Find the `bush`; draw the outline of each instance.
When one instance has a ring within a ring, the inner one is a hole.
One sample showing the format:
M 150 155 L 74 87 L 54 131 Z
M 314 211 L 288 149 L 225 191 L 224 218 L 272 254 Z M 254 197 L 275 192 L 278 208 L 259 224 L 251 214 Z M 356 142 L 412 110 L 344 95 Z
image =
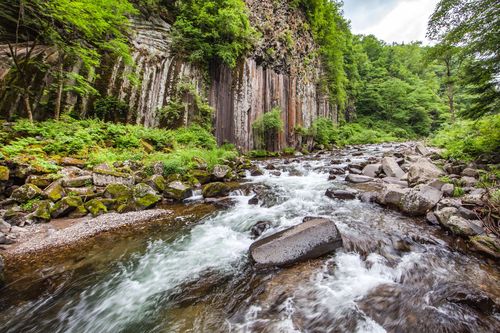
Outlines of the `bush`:
M 269 112 L 265 113 L 253 123 L 252 127 L 253 131 L 254 139 L 255 146 L 259 149 L 265 149 L 270 151 L 274 149 L 273 145 L 274 145 L 277 139 L 278 134 L 283 130 L 283 122 L 281 118 L 281 110 L 279 107 L 275 107 Z
M 491 154 L 500 152 L 500 114 L 483 117 L 476 121 L 470 120 L 460 120 L 453 124 L 444 127 L 432 138 L 431 143 L 439 147 L 445 148 L 444 157 L 467 160 L 472 160 L 483 154 Z

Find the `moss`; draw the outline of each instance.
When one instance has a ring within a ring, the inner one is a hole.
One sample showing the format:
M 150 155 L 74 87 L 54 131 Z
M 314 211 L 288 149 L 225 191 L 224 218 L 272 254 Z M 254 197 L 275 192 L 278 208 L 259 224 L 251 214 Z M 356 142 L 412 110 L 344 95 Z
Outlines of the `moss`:
M 144 209 L 148 208 L 152 206 L 161 200 L 161 196 L 157 195 L 153 188 L 146 184 L 140 183 L 135 186 L 133 190 L 133 194 L 134 200 L 136 207 L 140 209 Z
M 77 196 L 69 196 L 63 198 L 54 205 L 51 209 L 51 216 L 54 218 L 65 216 L 74 211 L 79 211 L 80 214 L 86 213 L 85 207 L 84 209 L 82 198 Z
M 47 200 L 45 200 L 37 203 L 35 211 L 33 212 L 31 216 L 37 219 L 47 222 L 51 220 L 51 202 Z
M 162 175 L 154 175 L 150 178 L 149 182 L 153 188 L 154 187 L 157 191 L 163 192 L 165 189 L 167 185 L 167 183 L 165 179 Z
M 108 208 L 107 207 L 102 201 L 102 199 L 93 199 L 85 203 L 85 207 L 92 215 L 94 217 L 104 214 L 108 212 Z
M 45 189 L 44 193 L 48 198 L 54 202 L 58 201 L 59 200 L 66 195 L 61 181 L 56 181 L 51 184 Z
M 8 181 L 10 173 L 9 168 L 8 168 L 4 166 L 0 166 L 0 181 Z
M 132 198 L 132 191 L 130 187 L 126 185 L 117 183 L 113 183 L 113 184 L 108 185 L 105 190 L 104 195 L 107 198 L 114 199 L 118 202 L 120 203 L 124 203 L 131 200 Z
M 204 184 L 206 184 L 210 182 L 212 176 L 208 171 L 204 170 L 192 170 L 190 173 L 191 176 L 197 179 L 198 182 L 203 185 Z
M 210 198 L 227 196 L 231 190 L 231 187 L 225 183 L 219 182 L 216 182 L 205 185 L 202 192 L 204 197 Z
M 41 189 L 35 185 L 33 184 L 26 184 L 22 186 L 13 191 L 11 198 L 20 203 L 24 203 L 28 201 L 37 197 L 42 197 L 43 193 Z

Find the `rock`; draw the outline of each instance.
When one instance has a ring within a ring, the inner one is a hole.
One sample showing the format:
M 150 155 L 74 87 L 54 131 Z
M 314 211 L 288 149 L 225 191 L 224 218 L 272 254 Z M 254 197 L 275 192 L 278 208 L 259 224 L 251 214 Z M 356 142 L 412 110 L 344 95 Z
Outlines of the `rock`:
M 398 185 L 392 184 L 387 184 L 377 196 L 376 199 L 378 203 L 384 205 L 396 208 L 400 208 L 403 198 L 409 190 Z
M 165 179 L 162 175 L 158 175 L 156 174 L 152 176 L 151 176 L 148 181 L 148 184 L 156 190 L 156 191 L 161 192 L 165 191 L 166 187 L 167 187 L 167 183 Z
M 279 171 L 270 171 L 270 174 L 276 177 L 280 177 L 281 176 L 281 172 Z
M 329 174 L 332 175 L 343 175 L 345 172 L 345 170 L 341 168 L 336 167 L 331 169 L 330 168 Z
M 462 217 L 469 220 L 474 220 L 478 219 L 478 215 L 473 211 L 468 209 L 461 206 L 459 207 L 458 208 L 458 214 Z
M 254 238 L 258 238 L 261 235 L 272 226 L 272 222 L 270 221 L 259 221 L 252 227 L 251 232 L 251 233 Z
M 325 219 L 313 219 L 298 225 L 264 238 L 253 243 L 250 247 L 250 254 L 257 267 L 262 267 L 285 266 L 298 262 L 316 258 L 331 252 L 342 246 L 342 238 L 336 226 L 331 220 Z
M 22 186 L 21 186 L 13 191 L 11 195 L 12 199 L 19 203 L 24 203 L 37 197 L 43 197 L 43 194 L 42 190 L 35 185 L 31 184 L 26 184 Z
M 470 193 L 462 197 L 462 203 L 467 206 L 483 206 L 484 204 L 484 198 L 487 193 L 484 189 L 477 189 L 475 190 L 474 190 Z
M 4 269 L 4 264 L 2 256 L 0 256 L 0 287 L 1 287 L 5 284 Z
M 470 168 L 465 168 L 461 173 L 462 176 L 476 178 L 479 176 L 479 172 L 477 170 Z
M 36 208 L 32 213 L 26 217 L 34 221 L 35 223 L 40 222 L 49 222 L 51 219 L 51 212 L 52 204 L 49 200 L 44 200 L 37 203 Z
M 229 166 L 225 165 L 216 165 L 212 173 L 213 177 L 218 180 L 224 179 L 228 174 L 231 170 L 231 169 Z
M 87 176 L 81 176 L 73 178 L 67 178 L 63 179 L 63 186 L 68 187 L 81 187 L 88 186 L 93 184 L 93 177 L 89 175 L 85 175 Z
M 430 210 L 436 206 L 436 205 L 442 197 L 442 192 L 432 187 L 425 185 L 418 185 L 407 192 L 402 199 L 401 203 L 401 207 L 402 211 L 408 214 L 413 215 L 424 215 Z
M 441 190 L 445 196 L 449 197 L 453 194 L 455 186 L 453 184 L 447 183 L 441 187 Z
M 436 215 L 432 212 L 428 212 L 426 215 L 426 218 L 427 222 L 433 225 L 439 225 L 439 221 Z
M 146 209 L 151 207 L 161 200 L 161 198 L 152 187 L 144 183 L 140 183 L 135 185 L 133 189 L 133 197 L 135 205 L 139 209 Z
M 328 197 L 334 199 L 347 200 L 351 200 L 355 199 L 358 193 L 357 191 L 351 190 L 340 190 L 328 189 L 325 194 Z
M 82 160 L 74 158 L 69 157 L 65 157 L 61 159 L 61 165 L 66 166 L 74 166 L 82 168 L 85 166 L 85 162 Z
M 444 175 L 444 172 L 434 165 L 431 161 L 426 158 L 420 158 L 414 163 L 412 163 L 408 171 L 408 181 L 411 187 L 412 186 L 429 182 Z
M 449 174 L 461 174 L 461 173 L 465 168 L 466 166 L 463 164 L 448 163 L 444 165 L 443 169 Z
M 377 194 L 376 192 L 364 192 L 359 195 L 359 199 L 361 202 L 368 203 L 376 202 Z
M 95 192 L 96 188 L 93 186 L 89 186 L 85 187 L 74 187 L 66 188 L 65 191 L 68 195 L 79 196 L 86 197 L 90 197 L 95 196 Z
M 114 184 L 109 184 L 105 189 L 104 193 L 104 197 L 110 199 L 114 199 L 119 203 L 121 204 L 132 200 L 132 189 L 128 186 L 124 184 L 118 183 Z
M 498 238 L 493 236 L 485 235 L 478 235 L 470 238 L 470 242 L 475 250 L 486 254 L 494 258 L 500 259 L 500 242 Z
M 117 172 L 110 170 L 101 167 L 101 168 L 96 167 L 92 174 L 92 178 L 94 185 L 99 186 L 106 186 L 112 184 L 116 184 L 118 183 L 126 185 L 133 185 L 135 182 L 134 178 L 129 175 L 125 173 Z
M 9 168 L 0 165 L 0 181 L 7 181 L 9 180 L 10 172 Z
M 465 176 L 461 178 L 461 182 L 464 186 L 468 187 L 472 187 L 476 185 L 478 181 L 473 177 L 472 177 Z
M 61 169 L 58 173 L 58 174 L 64 178 L 73 178 L 86 175 L 91 175 L 91 171 L 83 170 L 77 167 L 72 166 L 68 166 Z
M 331 181 L 336 179 L 338 177 L 336 175 L 332 174 L 331 173 L 328 177 L 328 180 Z
M 24 226 L 26 222 L 26 214 L 27 213 L 23 212 L 21 208 L 16 206 L 9 209 L 3 214 L 3 219 L 11 225 L 20 226 Z
M 96 198 L 85 203 L 85 207 L 91 214 L 94 217 L 104 214 L 108 212 L 108 207 L 103 203 L 102 199 Z
M 188 198 L 192 196 L 193 193 L 191 188 L 185 184 L 179 181 L 173 181 L 168 184 L 163 194 L 166 198 L 171 199 L 177 201 L 181 201 Z
M 393 177 L 399 179 L 401 179 L 405 174 L 405 173 L 397 163 L 395 159 L 392 157 L 384 157 L 381 162 L 382 168 L 385 174 L 389 177 Z
M 197 170 L 193 170 L 190 172 L 193 177 L 197 179 L 200 184 L 203 185 L 208 183 L 211 181 L 212 175 L 208 172 L 209 171 L 196 169 Z
M 427 183 L 427 185 L 435 188 L 439 190 L 442 190 L 443 185 L 447 184 L 446 183 L 439 179 L 433 179 L 433 180 Z
M 430 153 L 429 151 L 422 143 L 418 142 L 415 146 L 415 150 L 418 154 L 426 156 L 427 155 Z
M 265 166 L 266 171 L 267 170 L 276 170 L 276 168 L 273 164 L 269 163 Z
M 479 221 L 468 220 L 458 215 L 459 210 L 454 207 L 446 207 L 436 211 L 435 214 L 438 219 L 440 224 L 444 227 L 450 230 L 454 234 L 460 236 L 472 236 L 484 233 Z
M 48 175 L 31 175 L 27 177 L 26 183 L 33 184 L 39 187 L 40 188 L 45 188 L 51 184 L 54 180 L 56 180 L 62 176 L 54 174 L 50 174 Z
M 404 181 L 394 177 L 386 177 L 384 178 L 383 179 L 384 184 L 385 183 L 398 185 L 402 187 L 408 187 L 408 182 L 406 181 Z
M 345 177 L 346 181 L 354 183 L 364 183 L 369 182 L 373 180 L 373 178 L 366 176 L 362 175 L 358 175 L 350 174 Z
M 204 186 L 202 190 L 203 197 L 207 198 L 227 196 L 231 190 L 230 186 L 224 183 L 220 182 L 213 182 L 215 183 L 210 183 Z
M 251 205 L 258 205 L 259 201 L 257 196 L 256 195 L 254 196 L 250 199 L 249 198 L 248 204 Z
M 264 174 L 262 170 L 258 167 L 253 167 L 250 171 L 251 176 L 260 176 Z
M 304 174 L 300 171 L 294 168 L 292 168 L 288 173 L 289 176 L 302 177 Z
M 62 185 L 62 180 L 56 180 L 45 189 L 43 193 L 47 197 L 52 201 L 54 202 L 59 200 L 66 195 L 65 191 Z
M 362 173 L 366 176 L 368 176 L 374 178 L 378 176 L 378 175 L 381 171 L 381 164 L 377 163 L 378 164 L 371 164 L 367 165 L 363 168 Z
M 349 173 L 357 175 L 361 175 L 362 173 L 362 171 L 358 169 L 354 168 L 348 168 Z
M 56 218 L 65 216 L 76 211 L 76 214 L 73 216 L 78 216 L 82 214 L 86 213 L 81 197 L 75 196 L 69 196 L 63 198 L 55 204 L 51 209 L 51 214 L 52 218 Z
M 164 171 L 164 163 L 162 162 L 155 162 L 151 167 L 152 171 L 154 175 L 163 175 Z

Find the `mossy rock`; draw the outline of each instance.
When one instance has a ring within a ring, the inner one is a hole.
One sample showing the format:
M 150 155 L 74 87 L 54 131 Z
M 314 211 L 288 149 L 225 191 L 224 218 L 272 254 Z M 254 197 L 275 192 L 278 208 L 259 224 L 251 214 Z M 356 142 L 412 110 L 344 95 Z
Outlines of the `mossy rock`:
M 145 209 L 151 207 L 161 200 L 161 198 L 152 187 L 144 183 L 141 183 L 134 186 L 133 193 L 134 202 L 136 206 L 136 208 L 141 209 Z
M 31 175 L 27 177 L 26 183 L 33 184 L 39 187 L 40 188 L 45 188 L 47 187 L 56 180 L 62 177 L 62 175 L 56 174 L 49 174 L 47 175 Z
M 64 189 L 62 185 L 62 180 L 57 180 L 48 186 L 44 191 L 44 195 L 48 197 L 51 201 L 55 202 L 63 198 L 66 194 Z
M 105 190 L 104 195 L 105 198 L 114 199 L 118 202 L 120 203 L 124 203 L 132 200 L 133 197 L 133 193 L 132 189 L 128 186 L 123 184 L 118 183 L 114 183 L 108 185 Z
M 484 253 L 492 257 L 496 258 L 500 258 L 500 239 L 486 235 L 479 235 L 470 238 L 471 243 L 477 251 Z
M 64 179 L 63 183 L 65 187 L 82 187 L 89 186 L 93 184 L 93 177 L 88 175 L 87 176 L 83 176 L 71 178 Z
M 167 181 L 165 179 L 162 175 L 155 175 L 151 176 L 148 182 L 148 184 L 156 190 L 160 192 L 162 192 L 166 189 L 167 185 Z
M 167 187 L 163 193 L 166 198 L 171 199 L 177 201 L 181 201 L 191 196 L 192 196 L 192 190 L 190 187 L 183 183 L 179 181 L 173 181 L 168 184 Z
M 26 220 L 26 214 L 19 206 L 15 206 L 15 207 L 10 208 L 4 213 L 3 218 L 5 221 L 12 225 L 21 226 L 25 224 Z
M 94 217 L 104 214 L 108 212 L 108 207 L 103 203 L 103 199 L 97 199 L 97 198 L 89 201 L 85 203 L 85 207 L 92 215 Z
M 88 212 L 84 205 L 80 205 L 73 211 L 69 214 L 69 217 L 74 218 L 78 218 L 86 216 L 88 213 Z
M 10 172 L 9 168 L 0 165 L 0 181 L 8 181 L 10 176 Z
M 123 203 L 119 204 L 116 210 L 119 213 L 125 213 L 130 212 L 138 210 L 133 202 L 125 202 L 127 203 Z
M 83 205 L 83 201 L 81 197 L 75 196 L 69 196 L 63 198 L 54 205 L 51 210 L 51 214 L 52 218 L 56 218 L 66 216 L 72 213 L 76 210 L 78 214 L 86 214 L 85 208 Z
M 52 203 L 48 200 L 45 200 L 38 202 L 35 211 L 28 216 L 36 221 L 34 222 L 38 222 L 40 221 L 45 222 L 49 222 L 51 219 L 51 205 Z
M 231 186 L 225 183 L 221 182 L 213 182 L 215 183 L 210 183 L 204 186 L 202 192 L 203 196 L 206 198 L 223 197 L 228 195 L 231 190 Z
M 33 184 L 26 184 L 16 189 L 12 192 L 11 197 L 14 200 L 19 203 L 24 203 L 37 197 L 43 197 L 43 193 L 41 189 L 35 185 Z
M 195 169 L 195 170 L 190 171 L 190 175 L 198 180 L 199 183 L 203 185 L 208 183 L 211 181 L 212 177 L 212 176 L 208 171 L 204 170 Z

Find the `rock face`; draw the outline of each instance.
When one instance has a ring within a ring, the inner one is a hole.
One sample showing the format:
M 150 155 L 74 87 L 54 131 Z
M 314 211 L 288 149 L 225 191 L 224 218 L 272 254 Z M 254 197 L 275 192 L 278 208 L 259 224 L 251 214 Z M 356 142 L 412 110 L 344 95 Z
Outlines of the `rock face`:
M 426 158 L 419 158 L 417 161 L 411 164 L 408 173 L 408 181 L 410 185 L 414 186 L 414 185 L 426 183 L 442 176 L 444 176 L 444 172 L 436 166 L 429 160 Z
M 287 266 L 297 262 L 316 258 L 331 252 L 342 246 L 342 238 L 335 224 L 331 220 L 318 218 L 319 219 L 313 219 L 270 236 L 262 239 L 252 244 L 250 248 L 250 254 L 257 267 Z

